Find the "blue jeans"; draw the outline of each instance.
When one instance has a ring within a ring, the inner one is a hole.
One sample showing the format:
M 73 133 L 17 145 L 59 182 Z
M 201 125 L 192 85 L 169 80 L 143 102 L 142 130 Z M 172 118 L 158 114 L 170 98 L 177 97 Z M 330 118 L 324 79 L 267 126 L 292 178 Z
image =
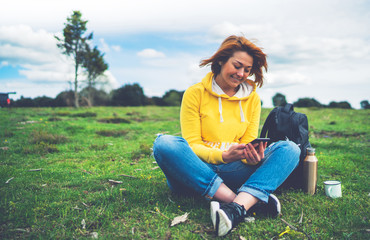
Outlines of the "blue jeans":
M 154 142 L 153 150 L 154 156 L 159 166 L 166 176 L 168 185 L 173 192 L 181 194 L 199 194 L 211 200 L 222 183 L 226 184 L 232 190 L 237 193 L 242 192 L 246 192 L 266 203 L 270 194 L 277 189 L 297 166 L 299 162 L 300 150 L 298 146 L 293 142 L 289 141 L 280 141 L 272 144 L 265 149 L 265 156 L 259 164 L 255 165 L 246 165 L 240 161 L 236 161 L 231 163 L 217 165 L 204 162 L 194 153 L 185 139 L 181 137 L 166 135 L 159 135 Z

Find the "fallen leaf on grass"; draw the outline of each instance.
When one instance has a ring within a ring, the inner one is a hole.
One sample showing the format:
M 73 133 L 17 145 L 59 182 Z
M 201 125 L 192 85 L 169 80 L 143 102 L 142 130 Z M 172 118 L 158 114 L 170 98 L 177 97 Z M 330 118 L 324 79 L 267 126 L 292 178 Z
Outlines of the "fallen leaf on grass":
M 94 174 L 90 171 L 88 171 L 84 169 L 81 169 L 82 171 L 89 174 Z
M 17 228 L 16 227 L 15 231 L 25 232 L 29 233 L 30 231 L 30 229 L 28 228 L 25 229 Z
M 183 222 L 185 222 L 187 220 L 189 213 L 186 212 L 186 213 L 180 216 L 176 217 L 172 220 L 170 227 L 171 225 L 171 227 Z
M 15 178 L 13 177 L 12 177 L 6 181 L 5 184 L 7 184 L 13 179 Z
M 76 206 L 71 209 L 78 210 L 83 210 L 80 208 L 76 205 Z
M 18 123 L 22 125 L 29 124 L 38 123 L 38 121 L 26 121 L 24 122 L 20 122 Z
M 98 239 L 98 233 L 96 232 L 91 232 L 90 234 L 91 238 L 96 239 Z
M 303 208 L 302 211 L 299 222 L 297 223 L 302 224 L 303 220 Z
M 109 181 L 108 179 L 109 183 L 114 184 L 120 184 L 124 183 L 121 181 L 117 181 L 109 179 Z
M 159 168 L 159 166 L 155 166 L 157 167 L 154 167 L 150 170 L 155 170 Z
M 82 219 L 81 223 L 82 227 L 82 229 L 85 229 L 86 228 L 86 224 L 85 219 Z
M 129 175 L 123 174 L 121 174 L 117 176 L 120 176 L 132 178 L 136 178 L 136 177 Z
M 41 168 L 39 169 L 33 169 L 27 170 L 30 172 L 39 171 L 43 170 Z

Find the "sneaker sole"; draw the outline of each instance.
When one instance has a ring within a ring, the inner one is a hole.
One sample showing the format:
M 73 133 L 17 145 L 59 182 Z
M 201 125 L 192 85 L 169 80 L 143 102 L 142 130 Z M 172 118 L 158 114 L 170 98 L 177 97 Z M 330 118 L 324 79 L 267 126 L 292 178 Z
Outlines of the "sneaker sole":
M 230 219 L 227 216 L 225 212 L 221 209 L 216 212 L 216 228 L 218 235 L 219 236 L 223 236 L 227 234 L 231 231 L 232 227 L 232 223 Z
M 210 204 L 210 212 L 212 223 L 215 231 L 216 227 L 216 213 L 220 208 L 220 203 L 216 201 L 212 201 Z
M 273 199 L 275 202 L 277 212 L 275 216 L 276 217 L 281 214 L 281 206 L 280 202 L 276 196 L 272 194 L 271 193 L 269 197 Z

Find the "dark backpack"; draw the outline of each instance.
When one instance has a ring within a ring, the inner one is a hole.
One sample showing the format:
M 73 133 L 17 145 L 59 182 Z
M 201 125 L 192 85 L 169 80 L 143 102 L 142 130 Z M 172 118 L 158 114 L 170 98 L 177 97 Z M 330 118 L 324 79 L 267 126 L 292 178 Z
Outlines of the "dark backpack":
M 292 104 L 286 104 L 285 106 L 277 107 L 272 110 L 268 116 L 263 126 L 260 136 L 262 138 L 266 137 L 266 132 L 269 139 L 268 145 L 274 142 L 281 140 L 289 140 L 294 142 L 301 148 L 300 161 L 298 167 L 295 169 L 282 185 L 281 187 L 290 188 L 288 187 L 299 188 L 303 188 L 303 162 L 306 156 L 306 149 L 311 146 L 309 141 L 308 130 L 308 122 L 306 114 L 295 112 Z

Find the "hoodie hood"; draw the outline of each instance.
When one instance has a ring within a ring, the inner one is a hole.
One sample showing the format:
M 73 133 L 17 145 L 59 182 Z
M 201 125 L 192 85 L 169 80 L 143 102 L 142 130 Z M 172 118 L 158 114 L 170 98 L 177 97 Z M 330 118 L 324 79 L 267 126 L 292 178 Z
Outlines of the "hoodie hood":
M 223 122 L 222 109 L 222 98 L 232 101 L 239 101 L 239 105 L 240 111 L 241 122 L 245 122 L 245 120 L 242 105 L 241 106 L 241 101 L 247 100 L 252 94 L 255 94 L 256 88 L 256 84 L 252 81 L 247 79 L 247 80 L 241 83 L 239 89 L 235 95 L 231 97 L 224 93 L 224 91 L 218 85 L 214 79 L 214 75 L 211 71 L 202 79 L 202 83 L 206 90 L 207 91 L 212 95 L 218 98 L 219 106 L 220 122 Z
M 255 84 L 252 80 L 248 80 L 248 79 L 240 84 L 240 88 L 239 89 L 235 95 L 231 97 L 224 93 L 224 91 L 219 87 L 214 79 L 214 75 L 211 71 L 202 79 L 202 83 L 205 88 L 208 92 L 216 97 L 219 97 L 224 98 L 230 100 L 244 100 L 248 99 L 251 94 L 255 93 L 256 89 L 256 85 Z

